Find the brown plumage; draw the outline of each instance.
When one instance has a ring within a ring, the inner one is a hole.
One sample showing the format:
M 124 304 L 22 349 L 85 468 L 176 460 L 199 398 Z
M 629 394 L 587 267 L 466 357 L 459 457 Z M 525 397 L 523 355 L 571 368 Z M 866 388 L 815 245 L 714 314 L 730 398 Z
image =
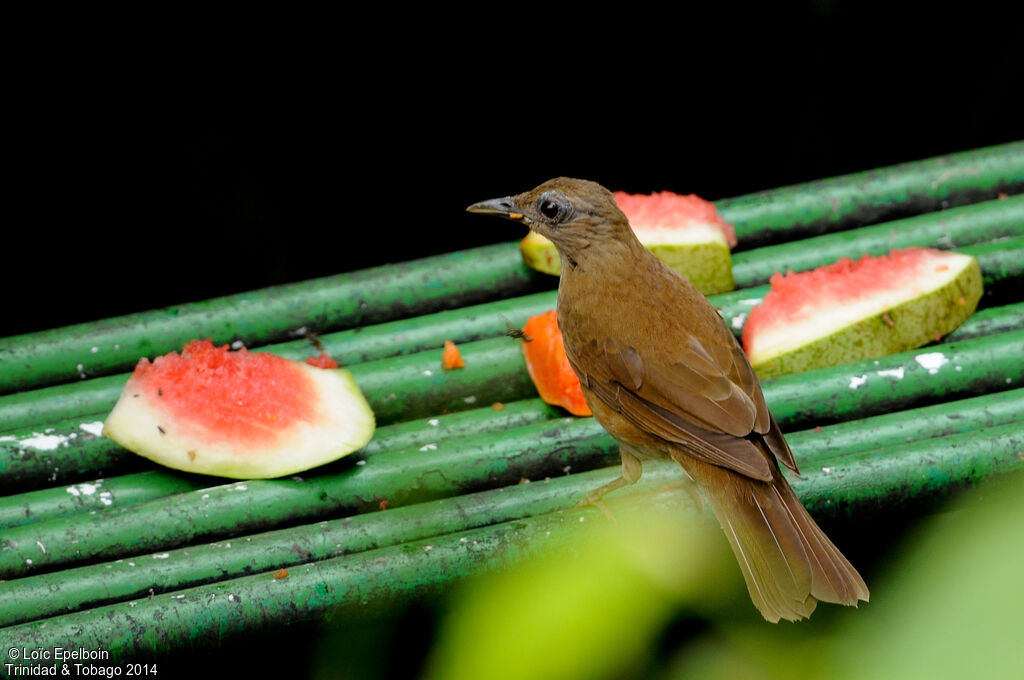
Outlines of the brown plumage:
M 820 600 L 852 606 L 869 597 L 862 578 L 812 520 L 780 472 L 778 461 L 797 473 L 797 462 L 765 403 L 758 380 L 732 332 L 700 292 L 641 245 L 610 193 L 596 182 L 557 177 L 524 194 L 474 204 L 469 211 L 502 215 L 523 222 L 555 243 L 563 263 L 558 298 L 558 319 L 571 365 L 580 378 L 587 401 L 599 422 L 620 443 L 623 477 L 589 494 L 586 501 L 595 504 L 606 492 L 639 480 L 643 459 L 668 458 L 676 461 L 703 491 L 733 548 L 754 604 L 769 622 L 807 618 Z

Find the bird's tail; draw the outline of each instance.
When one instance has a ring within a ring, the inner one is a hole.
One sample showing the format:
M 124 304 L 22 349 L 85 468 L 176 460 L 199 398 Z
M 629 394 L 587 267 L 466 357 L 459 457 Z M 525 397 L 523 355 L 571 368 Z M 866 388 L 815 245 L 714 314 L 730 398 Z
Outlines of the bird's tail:
M 868 601 L 869 592 L 863 579 L 811 518 L 775 465 L 773 482 L 763 482 L 746 477 L 727 469 L 705 463 L 687 455 L 681 455 L 676 460 L 702 489 L 723 529 L 739 563 L 753 603 L 768 621 L 776 622 L 780 619 L 797 620 L 810 616 L 819 600 L 855 607 L 860 600 Z

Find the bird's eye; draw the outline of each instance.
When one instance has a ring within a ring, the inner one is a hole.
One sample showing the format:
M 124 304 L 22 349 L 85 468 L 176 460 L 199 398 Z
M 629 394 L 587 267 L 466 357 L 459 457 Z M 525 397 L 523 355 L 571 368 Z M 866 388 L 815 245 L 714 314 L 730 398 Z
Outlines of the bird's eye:
M 549 219 L 554 219 L 558 216 L 560 209 L 559 205 L 555 202 L 551 200 L 544 200 L 540 206 L 540 211 L 543 216 Z
M 553 196 L 549 194 L 541 197 L 537 205 L 537 209 L 541 216 L 547 220 L 554 222 L 558 221 L 566 216 L 570 211 L 564 199 L 558 195 Z

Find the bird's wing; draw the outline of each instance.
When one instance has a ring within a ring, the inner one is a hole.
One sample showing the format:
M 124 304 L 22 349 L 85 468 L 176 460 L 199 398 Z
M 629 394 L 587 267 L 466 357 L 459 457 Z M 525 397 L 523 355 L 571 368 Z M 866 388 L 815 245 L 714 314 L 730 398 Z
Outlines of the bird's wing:
M 658 343 L 640 349 L 608 339 L 601 344 L 592 341 L 584 349 L 585 361 L 570 359 L 575 370 L 597 396 L 637 426 L 665 440 L 686 445 L 694 455 L 716 465 L 729 468 L 752 478 L 767 480 L 772 479 L 772 468 L 760 444 L 761 439 L 786 467 L 797 468 L 791 452 L 767 408 L 758 382 L 742 350 L 728 331 L 725 342 L 703 343 L 684 329 L 674 329 L 673 338 L 660 338 Z

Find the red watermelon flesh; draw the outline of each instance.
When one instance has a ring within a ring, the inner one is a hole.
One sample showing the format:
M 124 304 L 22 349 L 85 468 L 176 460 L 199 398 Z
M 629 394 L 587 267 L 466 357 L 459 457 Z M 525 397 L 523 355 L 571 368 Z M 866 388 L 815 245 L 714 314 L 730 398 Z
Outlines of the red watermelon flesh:
M 194 472 L 242 478 L 279 476 L 296 472 L 333 460 L 359 448 L 369 440 L 374 429 L 372 412 L 347 371 L 321 369 L 270 354 L 228 350 L 227 346 L 215 347 L 210 340 L 198 340 L 187 343 L 180 354 L 173 352 L 150 361 L 141 359 L 104 427 L 104 433 L 127 448 L 167 466 Z
M 717 211 L 714 204 L 694 194 L 683 195 L 668 191 L 656 192 L 649 194 L 633 194 L 618 191 L 613 192 L 616 202 L 644 243 L 658 242 L 658 231 L 671 233 L 674 239 L 678 238 L 677 230 L 691 228 L 696 229 L 711 228 L 720 231 L 730 248 L 735 246 L 737 242 L 733 226 L 725 221 Z
M 866 255 L 856 261 L 846 258 L 811 271 L 772 275 L 771 288 L 760 305 L 753 308 L 745 325 L 742 338 L 743 347 L 761 376 L 766 375 L 759 367 L 791 354 L 791 366 L 766 369 L 769 375 L 875 357 L 920 346 L 952 331 L 973 311 L 982 294 L 980 271 L 976 259 L 959 253 L 913 247 L 874 257 Z M 809 349 L 813 343 L 819 343 L 816 350 Z

